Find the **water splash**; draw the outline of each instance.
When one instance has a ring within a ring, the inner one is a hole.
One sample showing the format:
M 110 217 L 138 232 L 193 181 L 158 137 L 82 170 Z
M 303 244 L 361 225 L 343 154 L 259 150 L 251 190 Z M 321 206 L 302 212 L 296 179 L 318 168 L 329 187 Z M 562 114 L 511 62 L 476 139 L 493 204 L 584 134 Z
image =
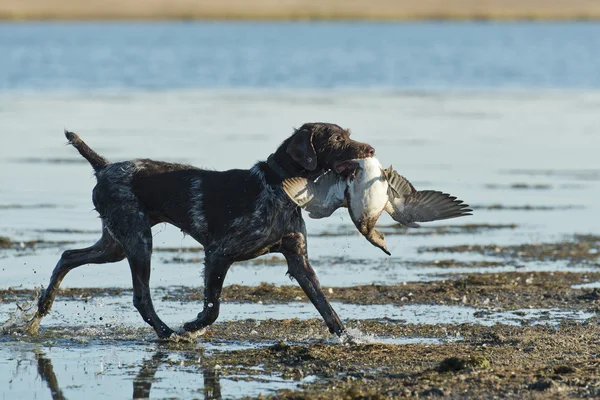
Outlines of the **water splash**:
M 29 333 L 34 333 L 37 331 L 36 326 L 39 326 L 39 322 L 36 317 L 37 306 L 37 301 L 36 301 L 38 293 L 37 292 L 34 300 L 20 304 L 17 300 L 16 305 L 16 310 L 9 313 L 9 317 L 0 327 L 0 334 L 9 335 Z
M 332 344 L 353 345 L 378 344 L 385 344 L 402 345 L 413 344 L 436 345 L 451 342 L 455 342 L 463 340 L 461 336 L 440 338 L 436 337 L 379 337 L 373 334 L 365 333 L 356 328 L 349 328 L 340 336 L 342 337 L 332 339 Z
M 181 330 L 181 331 L 173 333 L 170 337 L 166 339 L 168 342 L 179 343 L 195 343 L 197 338 L 204 335 L 206 332 L 206 327 L 200 330 L 195 332 L 189 332 Z
M 339 338 L 337 338 L 340 344 L 345 345 L 375 344 L 384 342 L 377 340 L 377 338 L 373 335 L 365 333 L 356 328 L 349 328 L 345 330 Z

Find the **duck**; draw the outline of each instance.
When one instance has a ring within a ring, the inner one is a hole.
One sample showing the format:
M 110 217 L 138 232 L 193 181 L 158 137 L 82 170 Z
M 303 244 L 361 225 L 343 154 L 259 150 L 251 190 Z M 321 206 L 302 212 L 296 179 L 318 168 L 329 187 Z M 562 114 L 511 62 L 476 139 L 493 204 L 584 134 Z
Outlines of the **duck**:
M 374 228 L 383 211 L 387 212 L 395 221 L 407 227 L 416 228 L 420 227 L 419 222 L 428 222 L 472 215 L 472 209 L 461 200 L 444 192 L 431 190 L 418 191 L 406 178 L 393 169 L 393 165 L 385 169 L 375 157 L 346 161 L 343 175 L 331 170 L 327 171 L 314 180 L 301 177 L 288 178 L 283 181 L 283 188 L 288 197 L 297 205 L 309 212 L 309 218 L 318 219 L 329 217 L 339 208 L 348 208 L 349 214 L 358 231 L 372 244 L 391 256 L 383 234 Z

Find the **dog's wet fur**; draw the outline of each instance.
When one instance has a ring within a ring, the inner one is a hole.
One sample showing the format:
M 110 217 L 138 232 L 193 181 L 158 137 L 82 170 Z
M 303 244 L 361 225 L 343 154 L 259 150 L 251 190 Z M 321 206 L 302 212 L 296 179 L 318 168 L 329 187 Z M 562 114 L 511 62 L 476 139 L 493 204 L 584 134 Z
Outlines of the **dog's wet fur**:
M 41 320 L 50 310 L 60 283 L 69 271 L 81 265 L 111 263 L 127 258 L 131 269 L 134 295 L 133 302 L 142 317 L 156 332 L 159 338 L 169 338 L 174 332 L 156 315 L 150 295 L 149 282 L 153 236 L 150 228 L 157 223 L 166 222 L 176 226 L 202 244 L 205 250 L 204 305 L 197 318 L 183 325 L 183 332 L 195 332 L 213 323 L 219 315 L 219 299 L 227 271 L 233 262 L 251 259 L 267 253 L 282 253 L 288 262 L 288 274 L 295 279 L 322 316 L 331 332 L 341 336 L 344 326 L 326 298 L 307 256 L 306 229 L 300 210 L 283 191 L 282 180 L 293 177 L 315 177 L 345 161 L 374 156 L 374 150 L 370 145 L 352 140 L 348 131 L 332 123 L 306 123 L 285 140 L 267 161 L 261 161 L 248 170 L 209 171 L 185 165 L 143 159 L 111 163 L 96 153 L 72 132 L 65 132 L 67 139 L 94 168 L 98 183 L 93 190 L 93 203 L 102 221 L 102 235 L 96 244 L 88 248 L 65 251 L 54 270 L 48 286 L 39 299 L 36 313 L 30 324 L 30 331 L 36 331 Z

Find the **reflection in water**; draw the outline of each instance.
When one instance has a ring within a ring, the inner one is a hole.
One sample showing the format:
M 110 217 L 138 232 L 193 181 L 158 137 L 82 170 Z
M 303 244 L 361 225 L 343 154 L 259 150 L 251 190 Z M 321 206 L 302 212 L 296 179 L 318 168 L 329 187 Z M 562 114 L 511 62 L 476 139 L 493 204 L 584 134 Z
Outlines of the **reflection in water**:
M 133 399 L 145 399 L 150 398 L 152 384 L 157 380 L 155 376 L 159 368 L 168 361 L 168 353 L 158 348 L 153 356 L 143 362 L 138 373 L 133 382 Z M 65 398 L 57 380 L 51 360 L 44 351 L 40 349 L 36 349 L 35 354 L 37 365 L 38 374 L 48 386 L 51 392 L 51 396 L 53 400 L 64 400 Z M 203 391 L 205 400 L 220 400 L 222 397 L 219 376 L 212 366 L 207 363 L 202 369 L 204 380 L 204 386 Z
M 53 400 L 61 400 L 65 399 L 61 389 L 59 387 L 58 382 L 56 376 L 54 372 L 52 363 L 50 359 L 46 357 L 45 353 L 39 349 L 34 350 L 37 363 L 37 367 L 38 373 L 44 382 L 46 382 L 51 391 L 51 395 Z
M 203 368 L 204 384 L 204 400 L 221 400 L 221 389 L 219 377 L 217 372 L 211 366 L 210 368 L 208 365 Z
M 162 350 L 158 349 L 154 355 L 149 359 L 143 362 L 139 372 L 133 382 L 133 399 L 143 399 L 150 398 L 152 384 L 156 381 L 155 376 L 158 368 L 168 360 L 168 354 Z M 205 400 L 221 400 L 221 390 L 219 378 L 217 372 L 209 364 L 203 367 L 204 386 L 203 391 Z M 196 353 L 191 357 L 198 357 Z
M 168 356 L 165 352 L 159 350 L 153 355 L 151 359 L 144 361 L 138 373 L 133 382 L 133 399 L 142 399 L 149 398 L 152 384 L 154 382 L 154 378 L 159 366 L 165 362 Z

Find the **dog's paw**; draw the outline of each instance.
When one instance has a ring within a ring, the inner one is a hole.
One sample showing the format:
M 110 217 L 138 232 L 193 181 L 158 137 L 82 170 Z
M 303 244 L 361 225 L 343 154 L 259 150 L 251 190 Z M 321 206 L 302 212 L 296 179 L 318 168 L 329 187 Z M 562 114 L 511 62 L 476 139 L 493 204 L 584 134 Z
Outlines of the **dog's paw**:
M 27 322 L 25 326 L 25 331 L 29 334 L 35 334 L 39 331 L 40 325 L 42 318 L 40 317 L 36 314 L 28 321 Z

